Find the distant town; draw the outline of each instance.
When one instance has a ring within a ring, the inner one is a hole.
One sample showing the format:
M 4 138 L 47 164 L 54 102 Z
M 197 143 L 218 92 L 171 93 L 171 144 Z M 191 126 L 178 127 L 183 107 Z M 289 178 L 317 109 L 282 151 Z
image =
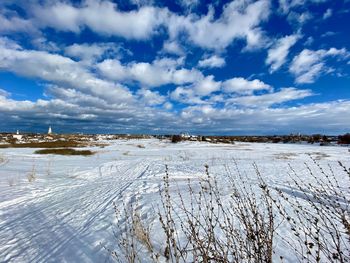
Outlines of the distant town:
M 34 143 L 58 141 L 94 142 L 99 141 L 104 141 L 122 139 L 142 139 L 153 138 L 169 140 L 175 143 L 182 141 L 203 141 L 213 143 L 221 143 L 232 144 L 236 142 L 246 142 L 269 143 L 292 143 L 317 144 L 322 146 L 335 145 L 350 145 L 350 133 L 342 135 L 325 135 L 319 134 L 307 135 L 299 134 L 279 135 L 257 136 L 214 136 L 194 135 L 186 133 L 163 135 L 128 134 L 60 134 L 54 133 L 52 128 L 50 125 L 46 134 L 40 133 L 22 133 L 18 129 L 16 133 L 0 133 L 0 146 L 19 144 Z

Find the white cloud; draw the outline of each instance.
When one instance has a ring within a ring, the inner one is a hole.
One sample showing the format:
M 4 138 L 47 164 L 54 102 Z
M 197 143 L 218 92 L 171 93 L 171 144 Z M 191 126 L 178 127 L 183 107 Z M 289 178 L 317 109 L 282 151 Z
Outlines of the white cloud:
M 50 27 L 60 30 L 78 33 L 86 26 L 98 34 L 119 36 L 129 39 L 134 39 L 145 40 L 156 34 L 159 28 L 163 26 L 167 29 L 170 35 L 170 43 L 174 41 L 180 33 L 186 32 L 189 36 L 191 42 L 203 48 L 216 49 L 220 49 L 225 48 L 237 39 L 246 39 L 248 49 L 258 48 L 265 44 L 264 35 L 259 26 L 263 21 L 266 21 L 270 13 L 270 0 L 260 0 L 253 2 L 244 0 L 234 1 L 224 6 L 223 14 L 217 19 L 214 19 L 214 12 L 211 8 L 206 16 L 199 17 L 193 14 L 182 16 L 171 12 L 166 8 L 159 8 L 148 6 L 142 6 L 137 10 L 125 12 L 118 10 L 117 5 L 109 1 L 88 0 L 79 5 L 74 5 L 63 2 L 52 3 L 42 6 L 33 6 L 34 21 L 36 25 L 43 28 Z M 175 46 L 169 46 L 164 49 L 174 50 Z M 103 19 L 100 18 L 103 13 Z
M 17 32 L 17 31 L 21 32 L 25 32 L 32 33 L 37 32 L 37 31 L 30 20 L 23 19 L 17 16 L 14 16 L 8 17 L 3 14 L 0 13 L 0 32 L 2 33 L 6 33 Z
M 287 19 L 292 26 L 303 26 L 305 23 L 313 18 L 313 15 L 309 12 L 307 11 L 299 13 L 297 12 L 291 11 L 288 15 Z
M 238 97 L 229 99 L 228 98 L 227 102 L 245 106 L 248 107 L 268 107 L 275 104 L 279 104 L 285 102 L 293 100 L 300 99 L 313 95 L 310 90 L 300 90 L 295 88 L 289 87 L 291 88 L 283 88 L 277 92 L 260 95 L 255 95 Z
M 224 58 L 220 57 L 216 55 L 213 55 L 198 62 L 198 66 L 202 68 L 220 68 L 224 66 L 225 66 L 226 63 Z
M 102 62 L 97 66 L 101 74 L 111 79 L 119 81 L 128 82 L 136 81 L 143 85 L 151 87 L 157 87 L 168 84 L 173 84 L 180 85 L 188 83 L 192 83 L 203 78 L 203 76 L 201 72 L 195 69 L 186 69 L 181 67 L 183 62 L 183 58 L 175 59 L 164 58 L 155 60 L 151 63 L 145 62 L 131 62 L 125 65 L 122 65 L 119 60 L 106 60 Z
M 140 96 L 142 101 L 146 103 L 144 104 L 151 105 L 157 105 L 162 104 L 165 102 L 166 98 L 157 92 L 150 91 L 149 89 L 139 89 L 136 94 Z
M 119 50 L 119 48 L 116 44 L 110 43 L 98 43 L 94 44 L 75 44 L 68 46 L 64 49 L 64 51 L 66 55 L 71 57 L 89 61 L 90 60 L 96 60 L 101 58 L 104 54 L 109 53 L 107 54 L 116 56 Z
M 27 21 L 39 28 L 45 28 L 50 27 L 62 31 L 67 31 L 79 33 L 86 27 L 98 34 L 109 36 L 120 36 L 128 39 L 147 40 L 165 28 L 171 37 L 164 47 L 164 50 L 178 53 L 182 51 L 174 44 L 178 37 L 184 33 L 188 34 L 188 39 L 194 44 L 203 48 L 214 49 L 223 49 L 230 45 L 234 40 L 241 39 L 246 40 L 247 43 L 246 50 L 259 48 L 267 44 L 264 33 L 260 27 L 261 23 L 268 19 L 270 12 L 270 0 L 264 0 L 253 1 L 242 0 L 232 1 L 224 6 L 222 14 L 219 18 L 215 18 L 213 8 L 209 8 L 208 14 L 199 17 L 198 15 L 191 13 L 187 15 L 180 15 L 171 12 L 166 8 L 161 8 L 143 5 L 136 10 L 126 11 L 119 10 L 116 4 L 108 0 L 103 1 L 97 0 L 86 0 L 74 5 L 64 1 L 48 2 L 42 5 L 30 5 L 32 10 L 28 13 L 33 16 Z M 26 22 L 22 21 L 17 24 L 23 23 L 22 28 Z M 13 23 L 5 23 L 10 27 Z M 189 3 L 189 1 L 184 1 L 184 3 Z
M 271 73 L 277 71 L 285 62 L 287 58 L 289 51 L 289 50 L 297 41 L 300 37 L 299 35 L 290 35 L 279 39 L 268 51 L 268 55 L 266 60 L 266 64 L 271 66 L 270 67 L 270 71 Z
M 227 80 L 223 82 L 223 91 L 227 93 L 248 94 L 253 94 L 255 90 L 256 91 L 263 90 L 269 91 L 273 91 L 273 88 L 269 85 L 257 79 L 251 80 L 247 80 L 243 78 L 239 77 L 240 78 L 234 78 Z
M 180 102 L 186 104 L 204 104 L 213 103 L 217 102 L 217 96 L 213 96 L 212 93 L 219 91 L 221 88 L 222 83 L 219 81 L 215 81 L 213 75 L 209 75 L 200 79 L 192 84 L 188 86 L 184 87 L 181 86 L 176 88 L 175 90 L 171 92 L 170 97 L 172 100 Z M 201 99 L 206 96 L 210 97 L 205 100 Z
M 338 33 L 333 31 L 328 31 L 324 33 L 320 36 L 324 38 L 325 37 L 331 37 L 336 35 L 340 33 Z
M 186 10 L 196 7 L 200 2 L 199 0 L 177 0 L 178 3 Z
M 139 6 L 137 7 L 145 6 L 149 6 L 154 4 L 154 0 L 128 0 L 133 4 Z
M 183 49 L 179 44 L 177 41 L 165 41 L 163 45 L 163 47 L 162 51 L 165 53 L 173 54 L 181 56 L 183 56 L 185 53 Z
M 182 86 L 178 87 L 173 91 L 171 92 L 170 97 L 172 100 L 186 104 L 201 104 L 206 103 L 197 95 L 196 95 L 194 90 L 190 87 L 180 87 Z
M 197 95 L 204 96 L 210 95 L 212 93 L 219 90 L 221 86 L 221 82 L 216 82 L 213 75 L 210 75 L 199 81 L 194 84 L 193 89 Z
M 309 36 L 304 43 L 305 46 L 311 46 L 314 42 L 314 38 L 311 36 Z
M 41 27 L 52 27 L 59 30 L 76 32 L 80 32 L 83 27 L 89 27 L 91 30 L 100 34 L 121 36 L 128 39 L 148 39 L 155 31 L 156 27 L 160 25 L 164 19 L 164 11 L 153 7 L 145 6 L 134 11 L 124 12 L 118 10 L 116 4 L 109 1 L 102 1 L 91 0 L 83 2 L 81 6 L 77 7 L 67 3 L 60 2 L 43 6 L 38 6 L 34 7 L 35 21 Z M 102 14 L 103 19 L 100 18 Z
M 128 89 L 120 85 L 97 78 L 94 74 L 90 73 L 83 65 L 68 58 L 56 54 L 52 54 L 42 51 L 25 50 L 4 39 L 0 39 L 0 70 L 6 70 L 24 76 L 37 78 L 69 87 L 82 90 L 102 97 L 110 101 L 117 101 L 130 100 L 132 96 Z
M 333 13 L 332 9 L 327 9 L 323 16 L 323 19 L 327 19 L 331 17 L 333 14 Z
M 313 4 L 317 4 L 326 2 L 329 0 L 279 0 L 279 3 L 280 9 L 283 13 L 287 13 L 288 12 L 292 9 L 299 6 L 305 6 L 310 3 Z
M 346 59 L 350 54 L 345 48 L 339 49 L 334 48 L 330 48 L 329 50 L 320 49 L 322 50 L 313 51 L 308 49 L 304 49 L 299 55 L 295 56 L 290 66 L 289 70 L 296 78 L 295 83 L 313 83 L 320 75 L 329 73 L 334 71 L 333 67 L 328 67 L 326 64 L 325 59 L 331 57 L 335 57 L 339 59 Z
M 185 109 L 181 115 L 183 119 L 189 123 L 187 127 L 196 127 L 196 131 L 207 133 L 221 133 L 225 132 L 230 133 L 240 132 L 241 133 L 264 134 L 288 133 L 293 132 L 334 134 L 347 132 L 345 124 L 350 122 L 350 115 L 346 113 L 350 112 L 350 101 L 335 101 L 323 103 L 317 103 L 300 106 L 291 107 L 271 108 L 237 108 L 236 106 L 221 108 L 213 108 L 206 110 L 207 107 L 200 106 L 192 106 Z
M 243 0 L 233 1 L 225 6 L 222 15 L 216 21 L 214 18 L 214 10 L 210 7 L 208 14 L 199 18 L 194 15 L 185 16 L 171 15 L 168 19 L 167 25 L 171 39 L 175 39 L 179 33 L 187 32 L 191 41 L 195 44 L 203 48 L 216 49 L 220 49 L 225 48 L 237 39 L 246 39 L 248 47 L 260 47 L 263 41 L 263 35 L 259 25 L 269 17 L 270 11 L 270 1 L 266 0 L 261 0 L 253 2 Z
M 7 49 L 17 50 L 21 49 L 21 46 L 17 44 L 17 43 L 10 39 L 6 37 L 0 37 L 0 48 Z
M 247 80 L 243 78 L 233 78 L 222 82 L 220 81 L 215 81 L 213 75 L 210 75 L 196 82 L 191 85 L 184 87 L 178 87 L 171 93 L 170 98 L 177 101 L 187 104 L 213 104 L 230 101 L 233 97 L 237 96 L 248 95 L 252 95 L 256 91 L 265 91 L 272 92 L 273 88 L 269 85 L 257 79 L 253 80 Z M 224 93 L 218 94 L 212 94 L 219 91 Z M 209 96 L 205 100 L 202 98 Z
M 165 102 L 167 103 L 164 103 L 163 107 L 165 108 L 163 109 L 170 110 L 173 108 L 173 104 L 169 102 Z
M 44 37 L 40 36 L 39 37 L 32 39 L 31 42 L 38 50 L 45 51 L 55 52 L 59 52 L 61 49 L 59 46 L 59 45 L 52 41 L 50 41 Z

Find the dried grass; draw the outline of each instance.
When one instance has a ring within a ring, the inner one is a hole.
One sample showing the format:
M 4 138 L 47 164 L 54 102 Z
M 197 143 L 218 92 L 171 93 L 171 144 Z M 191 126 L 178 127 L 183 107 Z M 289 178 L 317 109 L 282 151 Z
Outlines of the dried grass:
M 77 150 L 70 148 L 59 148 L 57 149 L 44 149 L 35 151 L 35 154 L 48 154 L 67 155 L 76 155 L 89 156 L 94 154 L 95 153 L 89 150 Z
M 124 207 L 124 215 L 126 219 L 125 229 L 121 229 L 121 234 L 116 235 L 118 247 L 124 254 L 119 256 L 116 251 L 108 250 L 119 262 L 234 262 L 238 263 L 245 262 L 263 263 L 272 262 L 273 258 L 285 262 L 281 251 L 275 252 L 276 242 L 282 242 L 284 249 L 283 253 L 291 255 L 299 262 L 350 262 L 350 210 L 349 189 L 342 186 L 338 183 L 339 173 L 337 176 L 330 165 L 327 171 L 312 158 L 312 165 L 305 164 L 312 183 L 303 181 L 290 165 L 290 180 L 288 193 L 277 187 L 269 187 L 255 164 L 254 165 L 259 190 L 253 189 L 251 184 L 245 181 L 236 163 L 236 171 L 234 177 L 228 169 L 228 178 L 231 182 L 232 194 L 228 200 L 223 200 L 218 182 L 209 173 L 208 166 L 206 166 L 206 178 L 198 183 L 189 181 L 187 191 L 170 192 L 170 182 L 167 168 L 163 181 L 163 185 L 160 192 L 161 205 L 158 210 L 158 220 L 156 224 L 160 227 L 164 236 L 164 246 L 156 251 L 152 243 L 152 238 L 150 228 L 146 228 L 140 217 L 133 207 Z M 339 163 L 343 173 L 339 175 L 350 180 L 350 169 Z M 288 226 L 290 234 L 278 231 L 281 225 Z

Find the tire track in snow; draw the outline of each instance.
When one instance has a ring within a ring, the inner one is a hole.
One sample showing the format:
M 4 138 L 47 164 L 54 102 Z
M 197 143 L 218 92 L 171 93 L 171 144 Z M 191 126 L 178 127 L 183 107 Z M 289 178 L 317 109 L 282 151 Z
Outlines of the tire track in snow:
M 114 200 L 118 197 L 131 186 L 134 182 L 134 180 L 129 182 L 128 182 L 118 190 L 116 194 L 112 195 L 106 195 L 106 199 L 101 202 L 102 206 L 100 210 L 99 208 L 99 211 L 95 213 L 95 215 L 90 218 L 84 225 L 83 228 L 87 229 L 98 216 L 106 210 L 108 206 L 112 206 L 113 200 Z M 135 178 L 136 180 L 139 179 L 145 175 L 148 170 L 150 165 L 146 165 L 148 166 Z
M 102 178 L 96 177 L 95 180 L 89 180 L 84 184 L 69 186 L 73 180 L 67 183 L 67 188 L 64 190 L 64 185 L 58 190 L 53 190 L 41 196 L 33 197 L 22 201 L 14 206 L 7 207 L 9 211 L 6 211 L 1 217 L 0 230 L 2 234 L 0 252 L 0 261 L 5 262 L 20 261 L 43 262 L 48 262 L 54 258 L 59 258 L 66 254 L 65 250 L 73 243 L 73 247 L 77 244 L 81 245 L 80 249 L 85 246 L 84 239 L 89 236 L 89 230 L 93 227 L 98 229 L 102 227 L 93 225 L 102 218 L 112 220 L 107 212 L 109 205 L 112 211 L 112 205 L 113 200 L 119 197 L 136 181 L 144 176 L 149 169 L 150 163 L 147 164 L 147 160 L 143 159 L 132 163 L 130 168 L 130 161 L 126 161 L 120 171 L 124 174 L 110 174 Z M 6 218 L 9 213 L 12 214 L 9 218 L 14 218 L 11 222 L 7 221 Z M 81 259 L 89 261 L 93 259 L 88 259 L 81 255 Z M 17 210 L 18 216 L 12 216 Z M 51 245 L 45 244 L 47 241 Z

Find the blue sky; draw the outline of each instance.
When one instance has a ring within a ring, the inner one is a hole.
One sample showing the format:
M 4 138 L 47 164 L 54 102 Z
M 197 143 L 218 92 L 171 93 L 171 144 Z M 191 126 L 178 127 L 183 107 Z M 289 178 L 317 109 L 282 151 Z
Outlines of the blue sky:
M 314 133 L 339 134 L 350 131 L 350 26 L 350 0 L 257 0 L 212 1 L 184 0 L 165 1 L 147 0 L 113 1 L 109 0 L 83 0 L 79 1 L 59 0 L 1 0 L 0 8 L 0 131 L 10 131 L 43 132 L 51 124 L 56 132 L 123 133 L 147 133 L 151 134 L 184 132 L 207 134 L 263 134 Z

